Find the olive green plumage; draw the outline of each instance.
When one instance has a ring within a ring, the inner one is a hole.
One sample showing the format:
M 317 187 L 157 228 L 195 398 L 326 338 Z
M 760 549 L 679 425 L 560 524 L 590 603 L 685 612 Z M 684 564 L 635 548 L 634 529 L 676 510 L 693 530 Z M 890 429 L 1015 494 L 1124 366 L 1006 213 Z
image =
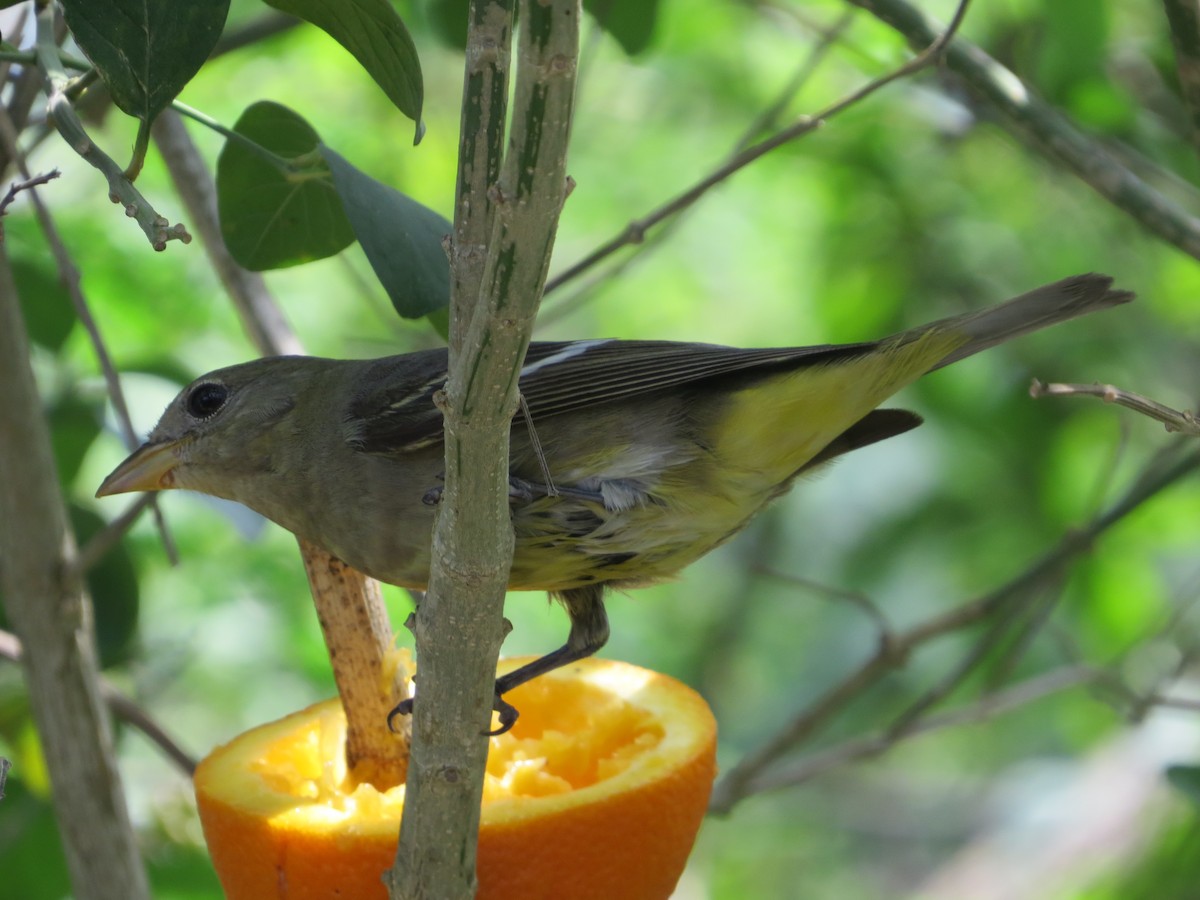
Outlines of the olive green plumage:
M 519 384 L 544 455 L 539 461 L 520 415 L 511 432 L 511 505 L 516 544 L 510 587 L 548 590 L 562 598 L 573 619 L 569 645 L 497 686 L 500 692 L 561 663 L 594 651 L 608 637 L 601 596 L 605 586 L 635 586 L 670 576 L 738 531 L 801 473 L 850 450 L 902 433 L 921 422 L 915 414 L 875 407 L 921 375 L 1023 333 L 1132 299 L 1103 276 L 1087 274 L 1045 286 L 997 307 L 915 328 L 879 341 L 850 345 L 754 350 L 653 341 L 595 341 L 531 344 Z M 108 478 L 99 493 L 181 487 L 239 501 L 380 580 L 417 589 L 427 585 L 433 517 L 443 470 L 442 419 L 431 398 L 445 381 L 447 352 L 441 349 L 362 362 L 289 357 L 264 359 L 212 372 L 187 387 L 170 405 L 145 445 Z

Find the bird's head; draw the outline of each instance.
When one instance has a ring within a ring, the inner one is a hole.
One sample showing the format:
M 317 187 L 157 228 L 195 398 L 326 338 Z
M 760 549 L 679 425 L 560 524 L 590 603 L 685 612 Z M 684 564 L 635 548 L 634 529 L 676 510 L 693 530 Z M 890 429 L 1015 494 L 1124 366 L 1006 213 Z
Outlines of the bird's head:
M 281 464 L 277 454 L 287 446 L 286 433 L 297 430 L 296 409 L 308 399 L 320 378 L 320 360 L 303 357 L 279 357 L 251 362 L 211 372 L 193 381 L 171 402 L 144 444 L 108 475 L 97 491 L 97 497 L 137 491 L 153 491 L 177 488 L 193 490 L 244 502 L 237 487 L 248 478 L 273 472 Z

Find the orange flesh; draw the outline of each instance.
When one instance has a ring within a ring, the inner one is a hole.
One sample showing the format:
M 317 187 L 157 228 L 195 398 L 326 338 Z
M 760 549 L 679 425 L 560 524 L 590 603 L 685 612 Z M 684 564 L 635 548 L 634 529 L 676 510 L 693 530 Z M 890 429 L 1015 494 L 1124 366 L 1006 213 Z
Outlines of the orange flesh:
M 705 808 L 714 773 L 715 725 L 703 701 L 689 689 L 665 677 L 619 663 L 592 660 L 532 682 L 508 695 L 522 713 L 513 732 L 490 739 L 477 864 L 481 897 L 668 897 L 681 872 Z M 337 701 L 329 701 L 243 735 L 205 760 L 196 774 L 197 795 L 209 848 L 229 898 L 386 896 L 379 874 L 391 864 L 405 792 L 403 784 L 381 792 L 369 784 L 352 785 L 344 767 L 344 717 Z

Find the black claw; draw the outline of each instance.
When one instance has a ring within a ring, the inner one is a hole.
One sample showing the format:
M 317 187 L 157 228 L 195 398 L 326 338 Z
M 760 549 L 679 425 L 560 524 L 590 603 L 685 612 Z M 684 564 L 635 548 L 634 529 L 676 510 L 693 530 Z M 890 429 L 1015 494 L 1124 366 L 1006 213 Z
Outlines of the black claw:
M 407 715 L 411 715 L 413 710 L 413 699 L 409 698 L 402 701 L 393 708 L 389 713 L 387 717 L 387 723 L 389 730 L 394 733 L 400 730 L 394 725 L 394 721 L 398 716 Z
M 483 732 L 485 736 L 493 737 L 501 735 L 511 730 L 519 716 L 519 711 L 512 705 L 505 701 L 499 692 L 494 695 L 493 710 L 499 713 L 500 724 L 497 729 Z

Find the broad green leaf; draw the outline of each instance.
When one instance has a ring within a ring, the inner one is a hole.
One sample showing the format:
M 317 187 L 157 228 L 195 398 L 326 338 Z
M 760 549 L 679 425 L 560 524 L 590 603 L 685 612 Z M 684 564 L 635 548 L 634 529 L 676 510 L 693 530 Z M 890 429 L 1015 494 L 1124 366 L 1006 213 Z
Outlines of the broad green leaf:
M 377 181 L 356 168 L 330 148 L 322 145 L 322 152 L 332 171 L 335 184 L 353 228 L 377 276 L 387 292 L 397 312 L 404 318 L 418 318 L 448 306 L 450 285 L 448 262 L 442 239 L 453 231 L 447 219 L 389 186 Z
M 96 67 L 119 108 L 147 124 L 173 100 L 209 56 L 223 29 L 230 0 L 62 0 L 67 22 L 80 48 Z
M 262 152 L 234 138 L 228 139 L 218 158 L 216 183 L 221 231 L 231 253 L 240 264 L 254 271 L 287 267 L 336 254 L 354 241 L 354 234 L 334 186 L 332 175 L 317 149 L 321 139 L 302 117 L 277 103 L 259 102 L 245 110 L 233 130 L 266 152 Z
M 396 107 L 416 122 L 415 144 L 420 142 L 424 128 L 421 119 L 423 100 L 423 81 L 417 50 L 405 25 L 388 0 L 264 0 L 271 6 L 310 22 L 325 31 L 353 55 L 376 82 Z
M 13 273 L 22 313 L 30 340 L 54 352 L 60 348 L 70 333 L 76 320 L 75 311 L 65 287 L 43 249 L 40 257 L 33 255 L 34 247 L 29 246 L 30 253 L 16 253 L 10 242 Z
M 599 26 L 613 36 L 627 54 L 634 56 L 645 50 L 651 43 L 658 14 L 659 0 L 584 0 L 583 7 L 596 21 Z

